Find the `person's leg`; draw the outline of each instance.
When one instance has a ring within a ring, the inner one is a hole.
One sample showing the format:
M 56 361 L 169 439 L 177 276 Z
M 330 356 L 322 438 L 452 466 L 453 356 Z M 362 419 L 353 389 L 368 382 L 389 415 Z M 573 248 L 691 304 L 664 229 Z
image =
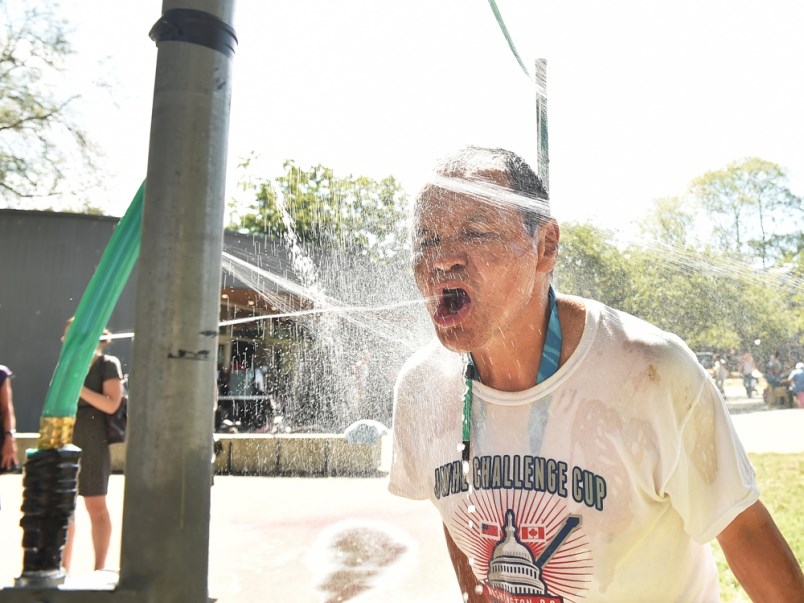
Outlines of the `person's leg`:
M 84 497 L 86 507 L 91 521 L 92 535 L 95 557 L 95 570 L 105 569 L 106 559 L 110 544 L 112 527 L 109 513 L 106 502 L 106 495 L 99 496 L 88 496 Z
M 69 573 L 74 538 L 75 536 L 75 527 L 74 514 L 69 521 L 66 540 L 63 550 L 62 557 L 62 567 Z
M 804 409 L 804 392 L 797 392 L 797 400 L 799 408 L 800 408 Z

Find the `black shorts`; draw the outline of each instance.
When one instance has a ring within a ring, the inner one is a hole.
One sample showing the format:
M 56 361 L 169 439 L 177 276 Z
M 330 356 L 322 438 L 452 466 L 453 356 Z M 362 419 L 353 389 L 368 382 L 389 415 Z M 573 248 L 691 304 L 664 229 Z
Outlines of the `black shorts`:
M 76 415 L 76 420 L 73 438 L 73 443 L 82 450 L 79 463 L 78 484 L 78 495 L 83 496 L 103 496 L 107 494 L 109 478 L 111 471 L 111 457 L 109 447 L 106 441 L 105 413 L 90 406 L 79 406 Z

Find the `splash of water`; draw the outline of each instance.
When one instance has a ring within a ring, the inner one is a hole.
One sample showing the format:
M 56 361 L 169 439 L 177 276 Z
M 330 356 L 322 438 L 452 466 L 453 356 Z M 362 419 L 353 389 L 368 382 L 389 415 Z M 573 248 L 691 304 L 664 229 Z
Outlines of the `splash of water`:
M 277 310 L 272 315 L 256 314 L 223 321 L 220 326 L 234 326 L 254 322 L 292 320 L 303 334 L 296 347 L 286 349 L 282 370 L 294 375 L 285 393 L 290 407 L 306 405 L 310 412 L 300 418 L 300 429 L 306 426 L 340 430 L 357 418 L 372 418 L 386 423 L 390 420 L 391 392 L 396 372 L 409 355 L 434 335 L 411 274 L 409 257 L 379 264 L 343 248 L 326 251 L 305 249 L 293 231 L 294 221 L 283 207 L 282 214 L 288 234 L 281 249 L 272 248 L 267 238 L 254 236 L 250 246 L 228 248 L 221 259 L 224 272 Z M 686 275 L 731 280 L 740 279 L 785 295 L 802 294 L 802 278 L 754 270 L 744 262 L 717 263 L 701 252 L 599 230 L 603 242 L 619 250 L 638 249 L 651 259 L 651 268 L 660 276 Z M 474 179 L 436 178 L 434 184 L 451 192 L 478 198 L 499 208 L 515 207 L 548 216 L 550 211 L 546 200 L 523 197 L 487 181 Z M 587 266 L 571 266 L 582 273 L 589 270 Z M 562 274 L 559 270 L 556 281 L 561 291 Z M 276 259 L 284 252 L 286 261 Z
M 349 249 L 348 240 L 340 241 L 337 249 L 306 249 L 295 232 L 295 223 L 280 195 L 276 203 L 285 229 L 284 250 L 271 249 L 274 254 L 284 252 L 284 265 L 264 268 L 271 261 L 259 252 L 260 244 L 250 246 L 255 251 L 228 250 L 223 254 L 222 265 L 225 273 L 250 289 L 278 312 L 270 317 L 272 327 L 283 318 L 292 318 L 298 335 L 291 345 L 285 346 L 282 361 L 274 364 L 272 372 L 285 372 L 288 381 L 281 394 L 287 398 L 289 419 L 300 430 L 340 431 L 357 419 L 374 419 L 389 425 L 392 405 L 392 389 L 396 373 L 407 356 L 432 336 L 431 326 L 422 314 L 422 305 L 404 261 L 379 263 Z M 223 321 L 225 327 L 267 318 L 252 316 Z

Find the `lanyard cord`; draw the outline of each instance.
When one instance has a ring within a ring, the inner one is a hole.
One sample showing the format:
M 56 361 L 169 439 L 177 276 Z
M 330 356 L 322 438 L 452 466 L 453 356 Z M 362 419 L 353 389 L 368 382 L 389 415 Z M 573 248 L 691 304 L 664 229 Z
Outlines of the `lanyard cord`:
M 558 316 L 555 292 L 551 284 L 548 293 L 549 316 L 548 327 L 536 382 L 538 384 L 549 378 L 557 371 L 562 343 L 562 334 Z M 467 358 L 464 374 L 466 388 L 463 398 L 463 428 L 462 459 L 464 463 L 468 463 L 470 459 L 470 445 L 472 394 L 472 382 L 478 376 L 470 353 Z

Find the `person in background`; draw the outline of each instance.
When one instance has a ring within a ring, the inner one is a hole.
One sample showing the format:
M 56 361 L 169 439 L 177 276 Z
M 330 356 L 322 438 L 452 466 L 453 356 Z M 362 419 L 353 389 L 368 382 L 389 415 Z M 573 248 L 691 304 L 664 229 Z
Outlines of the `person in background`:
M 727 361 L 722 357 L 718 357 L 714 365 L 714 374 L 715 382 L 721 394 L 725 395 L 724 383 L 728 375 Z
M 0 469 L 7 471 L 11 471 L 16 468 L 18 460 L 18 454 L 16 440 L 16 422 L 13 403 L 13 395 L 11 383 L 12 372 L 6 365 L 0 365 L 0 418 L 2 421 L 2 455 L 0 458 Z
M 437 337 L 404 363 L 394 391 L 393 453 L 389 490 L 399 496 L 432 502 L 441 516 L 447 547 L 465 601 L 472 603 L 510 601 L 669 602 L 705 603 L 718 600 L 718 574 L 709 542 L 717 538 L 733 573 L 754 601 L 804 601 L 804 576 L 793 553 L 760 499 L 753 468 L 736 434 L 722 397 L 692 351 L 676 336 L 598 301 L 556 293 L 551 282 L 559 251 L 560 229 L 551 214 L 542 182 L 520 156 L 505 150 L 470 147 L 445 159 L 415 199 L 413 226 L 413 272 Z
M 790 390 L 794 395 L 796 397 L 799 408 L 804 408 L 804 362 L 797 362 L 794 369 L 790 374 L 788 378 L 790 385 Z
M 767 363 L 766 380 L 771 388 L 777 387 L 781 382 L 783 374 L 783 366 L 780 359 L 780 352 L 777 350 Z
M 741 372 L 743 377 L 744 389 L 745 387 L 747 397 L 752 397 L 755 387 L 755 379 L 753 374 L 756 369 L 754 358 L 750 352 L 746 351 L 742 356 L 741 361 Z
M 90 519 L 95 560 L 94 570 L 104 569 L 111 539 L 112 526 L 106 499 L 111 468 L 111 457 L 106 435 L 105 414 L 113 414 L 120 405 L 124 394 L 123 375 L 119 358 L 103 353 L 111 334 L 108 330 L 104 330 L 104 336 L 96 349 L 78 401 L 73 438 L 73 443 L 82 450 L 79 463 L 78 484 L 78 493 L 83 499 Z M 75 523 L 71 520 L 63 555 L 63 567 L 69 572 L 75 531 Z M 65 327 L 65 336 L 72 322 L 72 317 Z

